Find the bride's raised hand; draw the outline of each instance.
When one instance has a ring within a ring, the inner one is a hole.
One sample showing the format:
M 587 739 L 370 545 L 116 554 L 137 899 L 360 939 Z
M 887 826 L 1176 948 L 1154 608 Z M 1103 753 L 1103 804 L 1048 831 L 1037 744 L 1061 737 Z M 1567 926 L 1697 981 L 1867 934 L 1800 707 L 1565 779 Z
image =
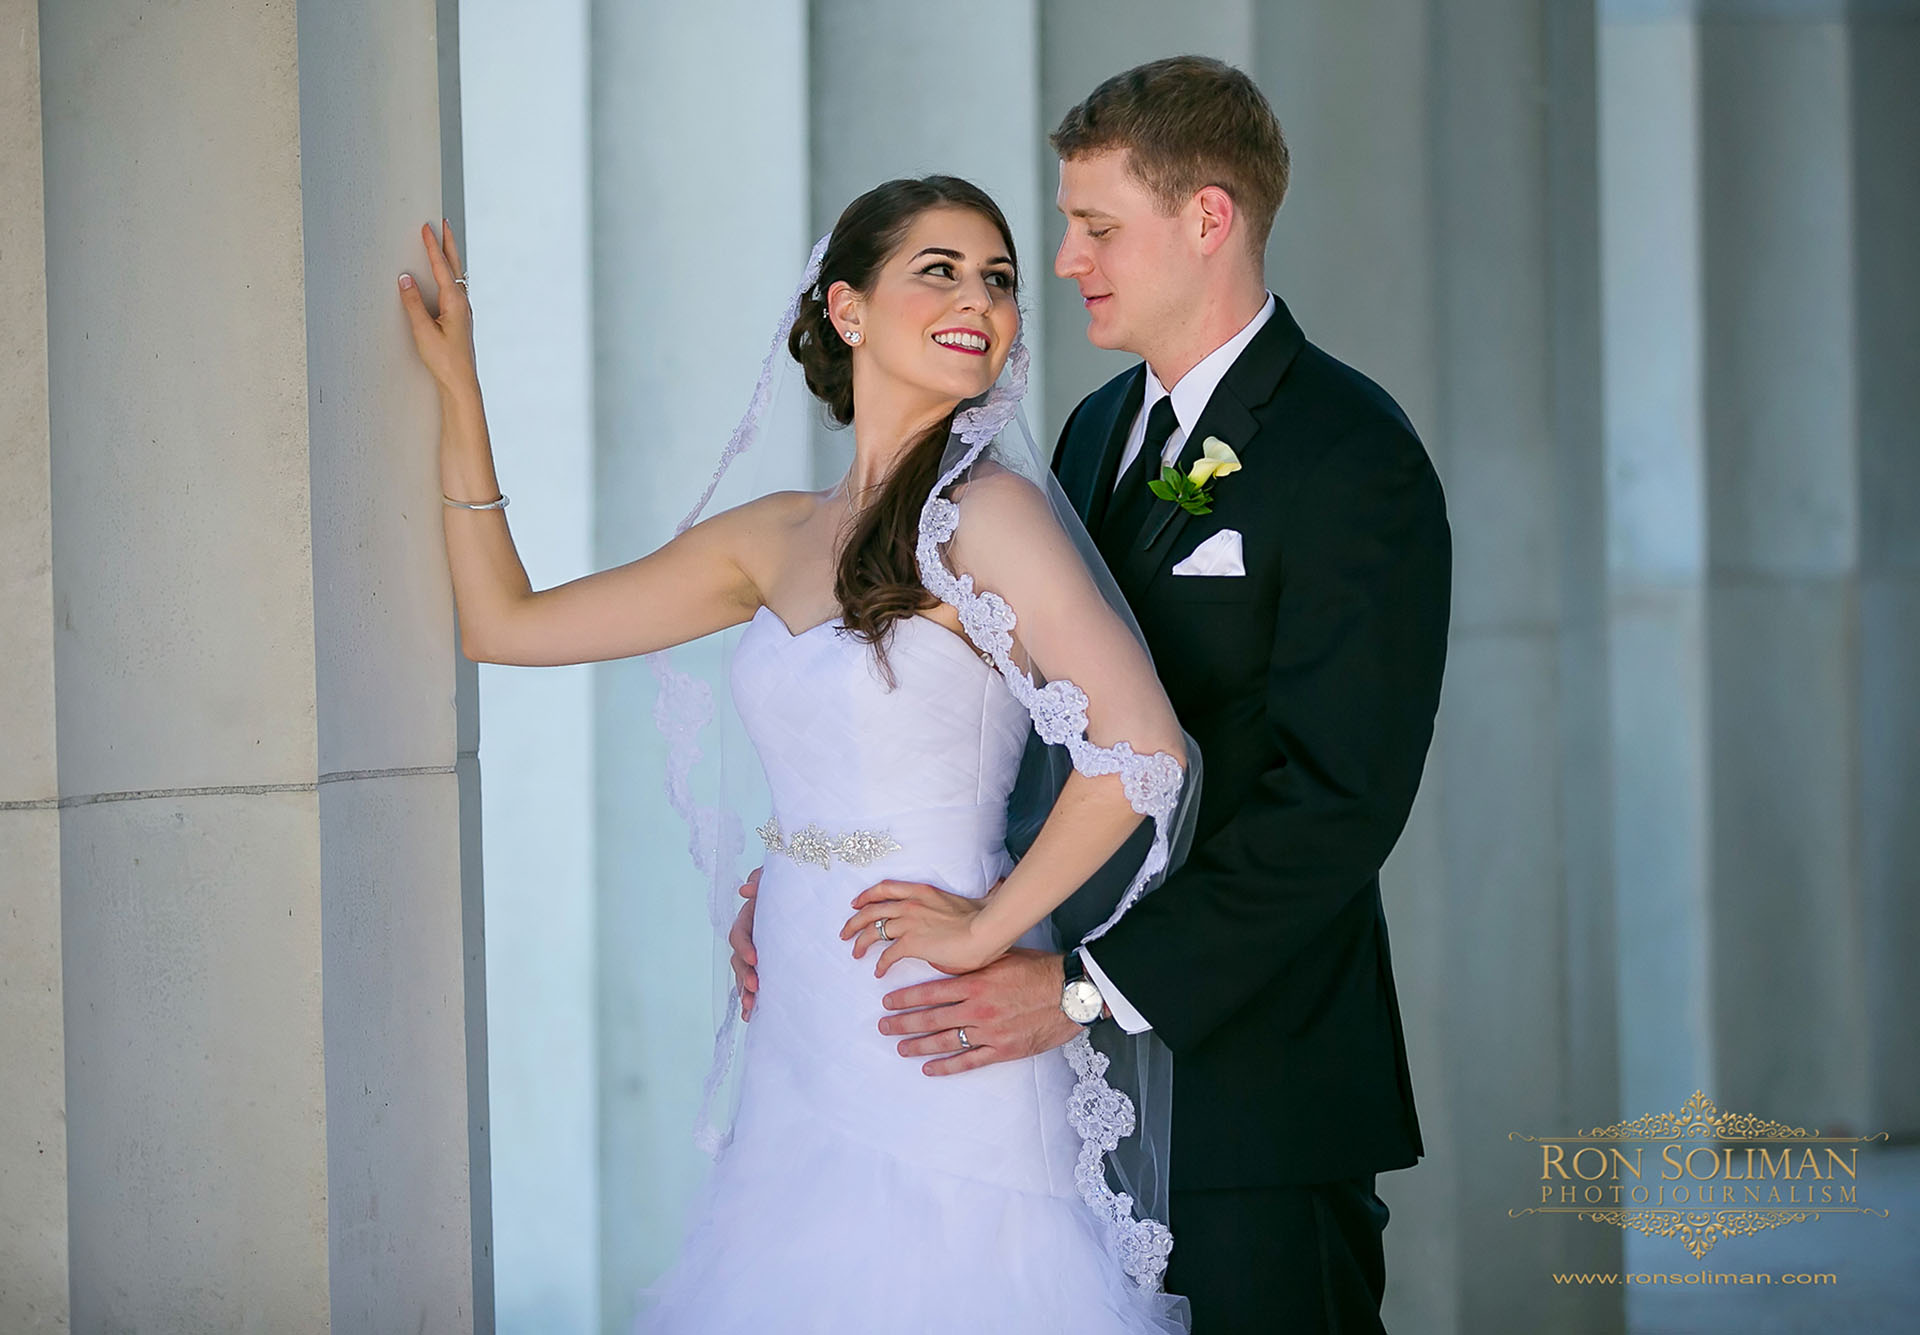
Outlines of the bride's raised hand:
M 465 287 L 454 280 L 465 272 L 449 225 L 443 217 L 441 237 L 435 238 L 430 223 L 422 223 L 421 234 L 436 287 L 437 314 L 429 311 L 424 296 L 411 273 L 399 275 L 400 297 L 419 356 L 438 384 L 443 395 L 477 392 L 478 384 L 472 329 L 472 313 Z
M 841 939 L 854 939 L 853 957 L 862 958 L 870 946 L 884 941 L 888 943 L 877 964 L 876 977 L 882 976 L 900 958 L 920 958 L 946 974 L 970 973 L 1004 954 L 1011 944 L 986 941 L 975 929 L 975 922 L 986 901 L 956 895 L 927 884 L 889 880 L 867 888 L 851 902 L 856 911 L 842 928 Z M 885 921 L 884 938 L 878 923 Z

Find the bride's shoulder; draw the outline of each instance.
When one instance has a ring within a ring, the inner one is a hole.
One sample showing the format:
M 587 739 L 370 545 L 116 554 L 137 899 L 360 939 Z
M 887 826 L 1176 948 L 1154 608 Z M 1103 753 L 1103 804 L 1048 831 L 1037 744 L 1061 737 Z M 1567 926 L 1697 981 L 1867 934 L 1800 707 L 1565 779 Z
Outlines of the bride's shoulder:
M 809 528 L 823 500 L 818 494 L 795 491 L 770 492 L 707 516 L 672 541 L 734 565 L 755 588 L 766 589 L 778 580 L 781 572 L 810 546 Z
M 976 569 L 1030 561 L 1057 552 L 1066 535 L 1046 490 L 1021 473 L 995 463 L 975 470 L 951 495 L 960 508 L 960 521 L 953 540 L 953 551 L 968 567 Z
M 723 530 L 766 537 L 777 536 L 805 526 L 817 515 L 824 500 L 824 493 L 797 491 L 777 491 L 765 494 L 716 513 L 701 522 Z
M 997 525 L 1030 522 L 1052 513 L 1047 495 L 1039 486 L 1019 472 L 992 461 L 986 461 L 972 469 L 967 479 L 952 488 L 951 497 L 961 507 L 962 527 L 975 522 Z

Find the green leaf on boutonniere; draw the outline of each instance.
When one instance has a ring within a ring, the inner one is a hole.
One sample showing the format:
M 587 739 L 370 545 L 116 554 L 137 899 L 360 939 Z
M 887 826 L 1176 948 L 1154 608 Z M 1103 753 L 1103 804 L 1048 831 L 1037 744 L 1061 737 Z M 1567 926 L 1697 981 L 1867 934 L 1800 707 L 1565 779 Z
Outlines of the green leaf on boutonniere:
M 1174 502 L 1193 515 L 1203 515 L 1211 512 L 1210 498 L 1204 484 L 1170 466 L 1165 466 L 1159 479 L 1150 480 L 1148 485 L 1151 492 L 1160 499 Z
M 1210 486 L 1218 479 L 1240 470 L 1242 465 L 1232 448 L 1217 436 L 1209 436 L 1202 443 L 1202 454 L 1188 474 L 1182 474 L 1173 466 L 1164 466 L 1160 478 L 1149 481 L 1148 486 L 1153 495 L 1160 499 L 1176 503 L 1193 515 L 1204 515 L 1211 512 Z

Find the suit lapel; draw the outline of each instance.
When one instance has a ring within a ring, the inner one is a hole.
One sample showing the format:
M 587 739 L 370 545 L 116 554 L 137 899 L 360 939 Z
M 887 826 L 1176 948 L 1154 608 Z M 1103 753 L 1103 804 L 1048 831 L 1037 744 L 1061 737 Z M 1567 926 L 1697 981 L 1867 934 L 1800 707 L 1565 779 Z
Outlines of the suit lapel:
M 1209 401 L 1192 434 L 1185 441 L 1175 467 L 1184 475 L 1201 456 L 1203 443 L 1210 436 L 1219 436 L 1229 443 L 1250 441 L 1258 430 L 1257 420 L 1223 382 Z M 1130 546 L 1125 561 L 1130 576 L 1143 579 L 1157 562 L 1158 554 L 1169 552 L 1193 514 L 1174 502 L 1157 501 L 1149 512 L 1134 543 Z M 1243 447 L 1235 446 L 1236 454 Z
M 1133 370 L 1125 391 L 1120 395 L 1115 417 L 1108 423 L 1104 443 L 1086 490 L 1073 498 L 1078 503 L 1085 526 L 1089 533 L 1098 533 L 1110 503 L 1118 471 L 1119 458 L 1144 398 L 1145 369 L 1143 364 Z
M 1184 443 L 1176 466 L 1184 474 L 1201 455 L 1202 445 L 1209 436 L 1219 436 L 1244 460 L 1261 426 L 1254 412 L 1268 402 L 1304 342 L 1304 335 L 1278 296 L 1273 314 L 1231 365 Z M 1123 561 L 1122 581 L 1135 587 L 1144 584 L 1175 547 L 1178 537 L 1193 515 L 1173 501 L 1155 501 Z

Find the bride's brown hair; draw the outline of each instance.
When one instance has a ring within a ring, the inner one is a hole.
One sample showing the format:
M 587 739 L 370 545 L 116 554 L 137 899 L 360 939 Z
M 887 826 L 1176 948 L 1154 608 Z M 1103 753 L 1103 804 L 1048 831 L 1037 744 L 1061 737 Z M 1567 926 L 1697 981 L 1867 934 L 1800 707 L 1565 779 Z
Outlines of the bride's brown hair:
M 830 417 L 844 427 L 854 419 L 852 352 L 830 322 L 824 296 L 841 280 L 862 294 L 871 292 L 881 270 L 921 214 L 936 207 L 959 207 L 977 212 L 998 227 L 1017 275 L 1017 254 L 1011 230 L 999 206 L 980 187 L 951 175 L 889 180 L 851 201 L 834 226 L 815 287 L 805 293 L 788 339 L 789 351 L 802 368 L 808 389 L 823 402 Z M 935 481 L 953 418 L 950 413 L 915 439 L 876 488 L 878 495 L 858 510 L 837 564 L 834 591 L 845 627 L 874 650 L 891 685 L 885 649 L 892 623 L 939 604 L 919 580 L 915 553 L 921 509 Z

